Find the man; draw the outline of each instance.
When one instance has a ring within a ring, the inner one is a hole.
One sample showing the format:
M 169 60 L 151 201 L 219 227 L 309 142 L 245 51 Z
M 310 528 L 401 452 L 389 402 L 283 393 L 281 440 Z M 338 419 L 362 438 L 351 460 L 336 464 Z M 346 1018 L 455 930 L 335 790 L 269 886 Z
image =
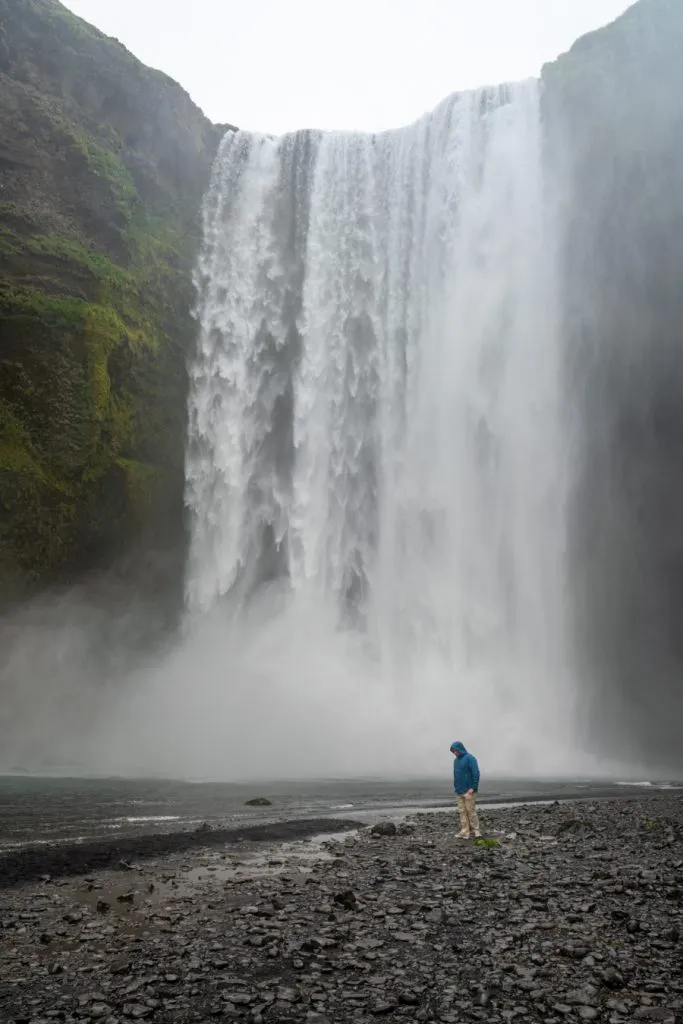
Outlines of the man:
M 461 830 L 457 838 L 469 839 L 473 832 L 474 838 L 482 836 L 476 806 L 476 799 L 480 778 L 480 774 L 477 759 L 467 750 L 462 742 L 456 741 L 451 744 L 450 749 L 454 756 L 454 788 L 460 819 Z

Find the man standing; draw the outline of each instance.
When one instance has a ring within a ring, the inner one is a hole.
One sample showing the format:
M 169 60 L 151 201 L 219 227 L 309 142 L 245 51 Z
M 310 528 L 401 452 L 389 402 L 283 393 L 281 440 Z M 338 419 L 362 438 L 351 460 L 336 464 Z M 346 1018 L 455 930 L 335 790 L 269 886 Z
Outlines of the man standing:
M 472 834 L 476 837 L 481 837 L 480 825 L 476 808 L 476 799 L 480 778 L 480 774 L 477 759 L 467 751 L 463 743 L 455 740 L 451 745 L 450 749 L 454 756 L 454 788 L 460 818 L 461 830 L 457 838 L 469 839 Z

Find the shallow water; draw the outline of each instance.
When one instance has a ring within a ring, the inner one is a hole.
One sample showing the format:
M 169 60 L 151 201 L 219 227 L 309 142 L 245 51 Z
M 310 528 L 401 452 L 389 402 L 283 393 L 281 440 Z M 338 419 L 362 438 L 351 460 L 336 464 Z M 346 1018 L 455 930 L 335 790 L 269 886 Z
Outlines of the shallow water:
M 218 829 L 304 818 L 352 818 L 364 822 L 380 816 L 413 810 L 453 806 L 450 779 L 383 780 L 379 779 L 290 782 L 280 780 L 267 783 L 195 783 L 171 780 L 62 778 L 21 775 L 0 777 L 0 849 L 54 841 L 74 841 L 193 829 L 205 822 Z M 577 781 L 487 780 L 482 786 L 480 799 L 483 803 L 634 795 L 641 790 L 619 783 Z M 251 808 L 245 806 L 245 800 L 264 796 L 272 802 L 272 806 Z

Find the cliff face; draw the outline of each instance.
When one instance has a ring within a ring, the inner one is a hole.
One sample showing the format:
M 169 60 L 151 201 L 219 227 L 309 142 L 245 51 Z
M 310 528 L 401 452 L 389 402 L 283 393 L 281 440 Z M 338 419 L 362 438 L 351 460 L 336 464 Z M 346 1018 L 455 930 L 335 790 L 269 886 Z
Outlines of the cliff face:
M 36 587 L 109 564 L 125 552 L 144 550 L 159 553 L 181 544 L 187 348 L 193 337 L 191 268 L 200 236 L 199 210 L 222 129 L 213 126 L 176 83 L 141 64 L 122 46 L 75 17 L 55 0 L 0 0 L 0 600 L 12 598 Z M 156 585 L 166 587 L 170 580 L 163 572 Z
M 683 6 L 679 0 L 641 0 L 614 24 L 579 41 L 570 52 L 544 70 L 549 167 L 560 189 L 562 221 L 567 225 L 563 243 L 562 293 L 568 371 L 570 375 L 573 452 L 579 457 L 580 477 L 572 517 L 571 585 L 575 604 L 574 643 L 595 734 L 623 756 L 625 739 L 629 755 L 668 765 L 680 760 L 680 723 L 683 718 L 683 372 Z

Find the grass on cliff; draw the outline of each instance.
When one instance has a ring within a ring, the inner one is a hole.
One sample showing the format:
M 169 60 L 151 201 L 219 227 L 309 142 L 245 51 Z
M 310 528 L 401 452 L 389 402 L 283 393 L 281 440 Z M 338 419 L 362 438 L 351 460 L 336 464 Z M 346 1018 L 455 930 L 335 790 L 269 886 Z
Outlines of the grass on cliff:
M 10 344 L 21 348 L 22 360 L 33 371 L 29 376 L 35 380 L 45 356 L 38 342 L 31 344 L 33 331 L 50 332 L 57 353 L 57 340 L 61 338 L 64 357 L 82 377 L 82 387 L 78 387 L 79 375 L 76 371 L 60 381 L 55 357 L 53 387 L 63 390 L 61 407 L 73 409 L 74 437 L 83 436 L 83 445 L 76 444 L 77 456 L 74 460 L 74 469 L 91 478 L 98 476 L 107 464 L 119 458 L 133 440 L 133 417 L 130 397 L 126 393 L 114 394 L 109 369 L 110 356 L 121 346 L 136 347 L 143 336 L 128 326 L 113 307 L 94 304 L 73 297 L 49 295 L 32 288 L 11 286 L 0 281 L 0 322 Z M 25 422 L 31 423 L 32 394 L 22 393 L 20 379 L 15 389 L 16 414 Z M 11 458 L 5 451 L 0 468 L 6 470 L 22 461 L 26 470 L 30 468 L 24 456 L 15 451 Z M 34 431 L 41 439 L 43 452 L 50 452 L 52 444 L 48 433 L 55 425 L 48 423 L 42 431 Z M 81 429 L 81 423 L 87 424 L 85 434 Z M 15 447 L 19 439 L 14 433 Z
M 129 172 L 117 154 L 99 144 L 89 134 L 71 128 L 70 136 L 86 160 L 91 171 L 104 180 L 115 199 L 118 210 L 124 221 L 128 223 L 133 219 L 135 208 L 141 206 L 141 200 Z
M 160 342 L 159 319 L 160 301 L 154 291 L 149 289 L 148 282 L 152 266 L 141 268 L 125 268 L 113 262 L 101 252 L 92 247 L 87 247 L 76 238 L 38 235 L 27 239 L 24 244 L 26 252 L 38 256 L 45 256 L 64 264 L 64 276 L 68 279 L 70 268 L 84 272 L 96 281 L 95 306 L 102 308 L 109 308 L 117 319 L 117 328 L 124 324 L 124 330 L 120 335 L 134 348 L 141 346 L 155 349 Z
M 48 476 L 36 455 L 24 424 L 6 405 L 0 404 L 0 472 L 8 472 L 25 475 L 42 485 L 48 485 L 54 483 Z
M 13 555 L 10 561 L 30 581 L 61 564 L 83 529 L 83 519 L 101 524 L 101 534 L 114 537 L 139 528 L 149 518 L 158 490 L 161 470 L 134 457 L 138 442 L 136 402 L 140 399 L 125 388 L 114 391 L 109 362 L 118 349 L 135 346 L 137 338 L 112 306 L 101 306 L 68 296 L 49 295 L 32 288 L 12 286 L 0 280 L 0 329 L 8 343 L 2 366 L 6 386 L 0 408 L 0 545 Z
M 35 581 L 100 563 L 110 543 L 122 550 L 144 530 L 158 531 L 170 506 L 182 510 L 182 473 L 186 401 L 185 353 L 193 336 L 191 267 L 199 236 L 198 210 L 203 186 L 202 160 L 175 163 L 177 150 L 158 136 L 176 130 L 189 147 L 204 147 L 205 119 L 188 104 L 177 86 L 165 94 L 166 76 L 144 69 L 125 48 L 79 19 L 55 0 L 11 0 L 15 45 L 5 81 L 8 104 L 0 104 L 12 126 L 7 145 L 15 146 L 27 172 L 11 176 L 0 204 L 0 590 L 8 573 Z M 158 111 L 161 124 L 149 128 Z

